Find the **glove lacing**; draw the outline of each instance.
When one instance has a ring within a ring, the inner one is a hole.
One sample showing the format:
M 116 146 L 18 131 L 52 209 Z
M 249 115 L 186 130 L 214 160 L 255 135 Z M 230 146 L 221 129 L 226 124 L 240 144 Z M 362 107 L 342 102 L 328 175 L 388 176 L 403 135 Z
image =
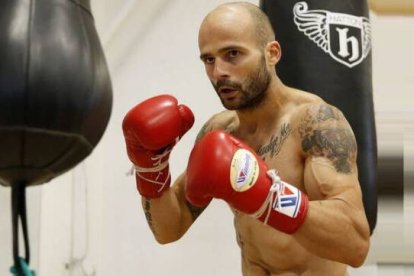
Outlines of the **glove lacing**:
M 267 175 L 272 179 L 272 186 L 270 187 L 269 192 L 262 206 L 254 213 L 250 215 L 256 219 L 260 218 L 265 212 L 267 208 L 267 213 L 264 221 L 262 223 L 267 224 L 272 208 L 272 205 L 276 205 L 278 204 L 278 200 L 281 188 L 283 187 L 282 182 L 282 181 L 278 175 L 277 171 L 273 169 L 274 170 L 271 170 L 267 171 Z
M 158 154 L 153 157 L 151 157 L 151 160 L 154 161 L 153 166 L 154 167 L 148 168 L 141 167 L 137 165 L 133 165 L 133 166 L 132 170 L 136 173 L 138 177 L 149 182 L 159 185 L 161 185 L 160 189 L 156 192 L 161 192 L 167 183 L 171 176 L 169 169 L 168 171 L 168 175 L 164 181 L 165 182 L 157 181 L 159 177 L 161 177 L 164 173 L 161 171 L 169 165 L 169 160 L 162 161 L 162 159 L 170 154 L 172 150 L 174 145 L 178 143 L 179 139 L 179 137 L 175 138 L 175 143 L 171 146 L 166 148 L 162 153 Z M 147 178 L 140 173 L 148 173 L 150 172 L 158 172 L 158 174 L 155 180 Z

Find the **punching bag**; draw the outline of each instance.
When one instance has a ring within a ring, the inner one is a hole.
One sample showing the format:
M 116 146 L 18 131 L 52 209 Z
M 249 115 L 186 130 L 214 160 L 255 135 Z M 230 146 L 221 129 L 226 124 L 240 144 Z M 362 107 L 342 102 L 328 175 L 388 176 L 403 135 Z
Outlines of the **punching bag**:
M 342 111 L 349 122 L 355 134 L 358 148 L 357 164 L 365 211 L 372 232 L 376 224 L 377 208 L 377 152 L 375 124 L 372 93 L 372 78 L 371 49 L 369 12 L 367 2 L 363 0 L 310 0 L 306 1 L 290 0 L 261 0 L 260 5 L 261 9 L 267 14 L 276 33 L 276 39 L 282 46 L 282 58 L 276 68 L 277 74 L 285 84 L 316 94 L 328 103 L 337 107 Z
M 18 236 L 17 223 L 19 216 L 23 227 L 27 263 L 29 258 L 26 220 L 26 208 L 24 203 L 25 187 L 44 183 L 72 168 L 90 154 L 103 135 L 110 116 L 112 104 L 112 89 L 108 70 L 101 45 L 95 28 L 89 0 L 4 0 L 0 12 L 0 181 L 0 185 L 12 187 L 13 231 L 13 248 L 14 260 L 18 275 L 23 274 L 18 255 Z

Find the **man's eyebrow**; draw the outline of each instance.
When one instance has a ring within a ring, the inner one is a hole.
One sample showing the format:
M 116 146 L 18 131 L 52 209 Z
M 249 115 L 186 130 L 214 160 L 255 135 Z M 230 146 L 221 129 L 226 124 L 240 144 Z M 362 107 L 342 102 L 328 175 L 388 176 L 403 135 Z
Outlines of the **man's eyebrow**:
M 228 46 L 227 46 L 223 48 L 220 49 L 219 52 L 226 52 L 230 50 L 240 50 L 241 48 L 240 46 L 234 45 L 230 45 Z
M 241 47 L 236 45 L 231 45 L 224 47 L 218 50 L 219 53 L 226 52 L 230 50 L 237 50 L 241 49 Z M 207 57 L 211 56 L 211 54 L 209 53 L 204 53 L 200 55 L 200 59 L 203 60 Z
M 211 55 L 207 53 L 205 53 L 200 55 L 200 59 L 203 60 L 209 56 Z

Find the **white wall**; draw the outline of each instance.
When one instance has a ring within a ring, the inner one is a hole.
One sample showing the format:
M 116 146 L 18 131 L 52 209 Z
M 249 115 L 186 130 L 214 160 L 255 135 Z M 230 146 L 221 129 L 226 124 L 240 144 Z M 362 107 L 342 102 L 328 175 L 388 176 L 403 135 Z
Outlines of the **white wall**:
M 374 101 L 376 112 L 378 146 L 380 155 L 400 153 L 404 155 L 405 187 L 404 196 L 397 201 L 379 200 L 378 224 L 372 239 L 372 244 L 368 261 L 372 263 L 411 265 L 410 273 L 414 273 L 412 266 L 414 262 L 414 240 L 413 191 L 414 183 L 408 181 L 408 174 L 412 175 L 414 167 L 413 159 L 414 155 L 414 69 L 414 55 L 412 51 L 414 47 L 414 38 L 411 34 L 414 26 L 414 17 L 380 16 L 372 14 L 373 64 Z
M 171 164 L 173 177 L 178 175 L 185 167 L 188 155 L 199 128 L 211 114 L 221 110 L 221 106 L 198 58 L 197 35 L 199 24 L 206 13 L 220 3 L 229 1 L 212 0 L 194 1 L 180 0 L 172 1 L 164 0 L 120 1 L 92 1 L 98 30 L 101 35 L 111 71 L 114 93 L 113 113 L 106 132 L 102 140 L 88 159 L 72 171 L 43 186 L 29 188 L 28 202 L 32 249 L 32 265 L 40 276 L 71 275 L 81 275 L 80 264 L 90 276 L 94 270 L 98 276 L 127 275 L 230 275 L 240 275 L 240 255 L 234 236 L 232 215 L 224 203 L 216 201 L 207 209 L 182 240 L 173 244 L 161 246 L 155 242 L 147 226 L 132 176 L 125 176 L 130 167 L 125 152 L 121 124 L 124 115 L 136 103 L 159 93 L 171 93 L 194 110 L 196 122 L 193 128 L 182 140 L 172 153 Z M 405 151 L 413 153 L 413 124 L 406 114 L 412 115 L 413 110 L 414 72 L 412 68 L 414 58 L 411 52 L 414 47 L 414 38 L 411 34 L 414 26 L 414 18 L 393 17 L 381 18 L 373 15 L 374 94 L 377 116 L 379 144 L 382 150 L 392 150 L 405 142 Z M 403 242 L 412 241 L 404 227 L 414 227 L 403 220 L 405 213 L 394 205 L 390 208 L 381 205 L 377 228 L 373 238 L 373 245 L 366 265 L 360 272 L 352 270 L 352 275 L 381 275 L 376 264 L 379 259 L 384 262 L 393 261 L 394 251 L 403 248 Z M 8 266 L 12 263 L 11 248 L 9 189 L 0 186 L 0 275 L 7 275 Z M 71 258 L 78 258 L 86 253 L 84 263 L 75 263 L 71 270 L 66 267 Z

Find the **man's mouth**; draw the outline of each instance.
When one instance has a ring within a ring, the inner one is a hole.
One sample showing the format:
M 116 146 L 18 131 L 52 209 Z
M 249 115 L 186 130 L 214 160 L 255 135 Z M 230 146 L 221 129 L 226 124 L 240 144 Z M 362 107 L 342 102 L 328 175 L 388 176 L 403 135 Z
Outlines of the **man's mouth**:
M 237 94 L 239 90 L 237 88 L 229 87 L 221 87 L 220 89 L 219 87 L 219 92 L 220 96 L 226 99 L 234 98 L 233 97 Z

